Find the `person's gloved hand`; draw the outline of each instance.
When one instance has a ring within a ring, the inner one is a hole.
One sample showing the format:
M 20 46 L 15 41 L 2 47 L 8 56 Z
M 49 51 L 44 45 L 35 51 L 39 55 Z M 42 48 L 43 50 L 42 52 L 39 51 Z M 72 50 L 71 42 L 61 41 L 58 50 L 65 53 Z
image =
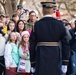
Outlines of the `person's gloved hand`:
M 63 73 L 66 73 L 67 71 L 67 65 L 62 65 L 61 69 Z
M 31 73 L 34 73 L 35 72 L 35 68 L 33 67 L 31 67 Z

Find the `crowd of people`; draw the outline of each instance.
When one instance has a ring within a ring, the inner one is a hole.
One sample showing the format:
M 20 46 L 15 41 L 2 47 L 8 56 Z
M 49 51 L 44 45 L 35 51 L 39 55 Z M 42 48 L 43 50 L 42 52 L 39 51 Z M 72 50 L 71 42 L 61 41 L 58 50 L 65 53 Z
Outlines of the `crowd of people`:
M 34 34 L 32 33 L 30 33 L 35 31 L 34 29 L 34 25 L 38 20 L 38 16 L 37 16 L 35 11 L 24 10 L 22 6 L 23 5 L 18 5 L 17 8 L 16 12 L 13 15 L 12 13 L 12 17 L 11 19 L 8 15 L 2 14 L 0 14 L 0 75 L 15 75 L 19 74 L 24 75 L 30 75 L 34 73 L 35 69 L 31 67 L 30 58 L 30 47 L 31 49 L 29 39 L 32 37 L 34 39 L 35 39 L 32 35 Z M 70 23 L 68 19 L 61 19 L 61 17 L 60 12 L 58 8 L 56 8 L 54 12 L 54 14 L 52 14 L 52 17 L 58 20 L 63 22 L 64 26 L 65 26 L 67 35 L 66 36 L 71 48 L 70 53 L 69 63 L 67 67 L 67 70 L 66 75 L 70 75 L 71 74 L 75 75 L 76 73 L 76 19 L 75 21 Z M 44 34 L 43 34 L 39 36 L 44 36 Z M 47 10 L 46 14 L 48 12 Z M 43 30 L 46 31 L 46 30 L 47 29 Z M 38 35 L 37 38 L 39 38 Z M 44 29 L 43 27 L 42 29 Z M 42 31 L 41 33 L 43 33 Z M 45 37 L 47 37 L 46 35 Z M 46 62 L 45 60 L 44 62 Z M 33 61 L 32 63 L 34 63 Z M 39 75 L 38 73 L 37 75 Z M 39 32 L 38 33 L 39 35 Z M 31 34 L 31 37 L 30 36 Z
M 7 75 L 16 75 L 17 70 L 19 72 L 22 71 L 22 73 L 23 71 L 22 75 L 30 75 L 30 62 L 29 47 L 29 40 L 30 34 L 34 24 L 37 20 L 37 17 L 35 11 L 30 11 L 30 12 L 27 10 L 25 11 L 22 6 L 23 5 L 18 5 L 17 8 L 16 12 L 12 15 L 12 18 L 11 18 L 8 16 L 4 14 L 0 14 L 0 47 L 1 45 L 0 50 L 0 75 L 2 75 L 3 71 L 4 73 L 5 74 L 4 70 L 5 72 L 5 68 L 6 66 L 6 71 Z M 23 68 L 23 66 L 26 67 L 26 73 L 23 73 L 25 72 L 25 68 Z M 20 65 L 18 69 L 17 68 L 19 64 L 21 64 L 23 65 Z M 11 70 L 15 72 L 13 72 L 9 71 Z M 3 66 L 1 65 L 2 63 L 3 65 Z M 25 60 L 26 58 L 26 62 Z

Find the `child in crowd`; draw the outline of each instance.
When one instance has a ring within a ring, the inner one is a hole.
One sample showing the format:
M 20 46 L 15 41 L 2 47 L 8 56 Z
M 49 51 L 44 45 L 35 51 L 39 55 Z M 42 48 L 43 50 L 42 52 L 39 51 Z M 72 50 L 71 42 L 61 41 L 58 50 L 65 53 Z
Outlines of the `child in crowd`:
M 19 52 L 20 60 L 18 68 L 18 72 L 21 72 L 22 75 L 31 75 L 30 72 L 30 68 L 31 68 L 30 64 L 30 60 L 29 47 L 29 37 L 30 35 L 28 31 L 23 31 L 21 35 L 22 38 L 20 43 L 19 46 Z
M 8 30 L 6 35 L 4 36 L 7 41 L 7 39 L 8 37 L 11 32 L 15 32 L 16 32 L 17 36 L 18 38 L 18 42 L 20 38 L 20 34 L 18 32 L 17 33 L 16 31 L 15 27 L 16 29 L 15 22 L 14 21 L 10 21 L 8 24 Z
M 6 41 L 8 37 L 11 32 L 15 32 L 15 23 L 12 21 L 11 20 L 8 24 L 7 30 L 8 29 L 6 36 L 5 34 L 5 36 Z
M 17 36 L 15 32 L 11 32 L 9 35 L 7 43 L 6 43 L 4 56 L 5 58 L 5 63 L 6 67 L 7 75 L 16 75 L 17 69 L 17 67 L 19 60 L 18 48 L 16 44 L 17 42 Z M 12 73 L 12 71 L 13 71 L 13 72 Z

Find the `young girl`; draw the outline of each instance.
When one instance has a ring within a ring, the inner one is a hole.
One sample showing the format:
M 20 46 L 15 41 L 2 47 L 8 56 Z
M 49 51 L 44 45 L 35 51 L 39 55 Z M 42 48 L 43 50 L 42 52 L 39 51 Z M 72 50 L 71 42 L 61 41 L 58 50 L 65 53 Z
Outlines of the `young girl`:
M 30 69 L 31 65 L 30 67 L 30 61 L 29 48 L 29 37 L 30 35 L 28 31 L 23 31 L 21 35 L 22 37 L 21 41 L 19 45 L 19 52 L 20 60 L 19 64 L 18 71 L 22 73 L 22 75 L 30 75 Z
M 7 39 L 8 37 L 11 32 L 15 32 L 15 23 L 12 21 L 11 20 L 8 24 L 7 30 L 8 28 L 7 34 L 4 36 L 7 41 Z
M 7 39 L 8 37 L 11 32 L 15 32 L 16 32 L 17 36 L 18 37 L 18 41 L 19 41 L 20 35 L 18 32 L 17 33 L 16 31 L 15 27 L 16 29 L 15 22 L 14 21 L 10 21 L 8 24 L 8 31 L 6 35 L 4 36 L 7 41 Z
M 18 71 L 16 71 L 19 60 L 18 49 L 17 44 L 16 46 L 17 41 L 17 37 L 15 32 L 11 32 L 8 38 L 7 45 L 6 43 L 5 50 L 5 54 L 4 55 L 5 59 L 5 63 L 6 67 L 7 75 L 16 75 L 16 72 Z M 13 72 L 12 73 L 12 71 L 13 71 Z

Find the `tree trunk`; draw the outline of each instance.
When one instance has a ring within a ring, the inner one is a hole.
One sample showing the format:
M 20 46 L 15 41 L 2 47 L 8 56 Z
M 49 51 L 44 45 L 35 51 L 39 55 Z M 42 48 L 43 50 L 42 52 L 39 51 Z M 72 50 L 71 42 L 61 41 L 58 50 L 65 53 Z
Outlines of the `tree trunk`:
M 17 1 L 15 0 L 11 0 L 11 5 L 13 10 L 13 14 L 16 10 L 17 4 Z
M 3 6 L 5 10 L 5 14 L 8 14 L 11 18 L 11 15 L 13 12 L 11 4 L 11 0 L 7 0 L 7 1 Z
M 11 19 L 13 13 L 15 12 L 17 5 L 17 0 L 7 0 L 5 4 L 3 4 L 4 10 L 5 10 L 5 14 L 10 16 Z

